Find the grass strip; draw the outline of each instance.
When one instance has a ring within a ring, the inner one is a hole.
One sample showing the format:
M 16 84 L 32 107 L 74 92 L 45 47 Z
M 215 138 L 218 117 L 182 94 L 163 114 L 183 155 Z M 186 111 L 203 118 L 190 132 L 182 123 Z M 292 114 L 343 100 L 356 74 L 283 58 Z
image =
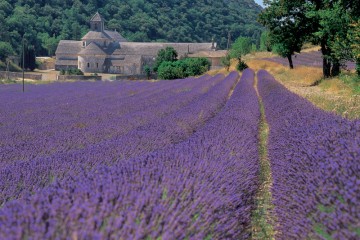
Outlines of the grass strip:
M 272 188 L 272 179 L 270 162 L 268 158 L 268 151 L 267 147 L 269 132 L 269 126 L 266 120 L 264 105 L 258 91 L 257 85 L 258 81 L 257 77 L 255 77 L 255 83 L 254 87 L 257 93 L 259 101 L 261 115 L 259 127 L 259 144 L 260 166 L 260 174 L 259 178 L 260 182 L 260 186 L 256 198 L 256 207 L 252 214 L 252 239 L 275 239 L 275 235 L 274 226 L 275 222 L 274 218 L 271 213 L 274 208 L 272 201 L 271 186 Z

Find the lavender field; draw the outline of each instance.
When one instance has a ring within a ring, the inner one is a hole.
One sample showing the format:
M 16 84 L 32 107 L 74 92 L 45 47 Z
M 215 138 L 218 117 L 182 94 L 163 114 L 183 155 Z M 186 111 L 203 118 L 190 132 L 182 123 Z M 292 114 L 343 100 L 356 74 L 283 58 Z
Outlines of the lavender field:
M 149 82 L 145 81 L 56 83 L 47 85 L 29 85 L 24 95 L 18 85 L 0 85 L 0 239 L 230 239 L 251 239 L 254 231 L 253 220 L 258 198 L 262 191 L 259 139 L 263 113 L 270 128 L 267 148 L 273 182 L 271 189 L 273 208 L 270 214 L 275 220 L 273 236 L 278 239 L 360 239 L 360 121 L 349 121 L 315 108 L 312 104 L 285 89 L 266 71 L 255 72 L 249 69 L 240 76 L 236 71 L 227 75 L 206 76 L 170 81 Z M 263 105 L 265 113 L 260 110 Z
M 265 112 L 270 128 L 268 151 L 272 169 L 273 185 L 272 191 L 275 208 L 275 215 L 279 222 L 279 239 L 305 239 L 309 238 L 332 239 L 360 239 L 360 121 L 350 121 L 318 109 L 308 101 L 288 91 L 267 72 L 263 70 L 258 72 L 260 94 L 264 102 Z
M 306 52 L 298 54 L 295 54 L 292 58 L 294 66 L 294 67 L 299 66 L 304 66 L 317 67 L 322 68 L 323 64 L 323 60 L 322 55 L 320 51 L 314 51 L 312 52 Z M 264 60 L 282 64 L 282 65 L 287 66 L 289 65 L 287 58 L 277 57 L 273 57 L 271 58 L 264 58 Z M 350 70 L 354 70 L 356 66 L 355 62 L 346 62 L 343 67 Z

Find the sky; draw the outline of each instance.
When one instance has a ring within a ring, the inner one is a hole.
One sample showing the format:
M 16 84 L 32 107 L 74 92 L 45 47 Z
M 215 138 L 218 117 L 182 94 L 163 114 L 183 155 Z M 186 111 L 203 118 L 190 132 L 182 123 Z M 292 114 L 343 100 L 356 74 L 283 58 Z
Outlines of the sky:
M 255 0 L 255 2 L 263 7 L 264 7 L 263 2 L 262 0 Z

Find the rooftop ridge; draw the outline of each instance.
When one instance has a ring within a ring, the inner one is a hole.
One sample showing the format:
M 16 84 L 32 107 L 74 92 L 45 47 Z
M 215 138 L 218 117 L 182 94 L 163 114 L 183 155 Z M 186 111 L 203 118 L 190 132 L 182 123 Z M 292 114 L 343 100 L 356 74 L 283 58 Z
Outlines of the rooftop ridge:
M 96 32 L 98 31 L 89 31 L 86 35 L 82 37 L 82 40 L 95 39 L 110 39 L 108 40 L 112 39 L 107 32 L 109 31 Z
M 90 21 L 103 22 L 104 22 L 104 18 L 101 16 L 99 12 L 95 12 L 97 13 L 92 17 Z
M 78 54 L 81 55 L 85 55 L 89 54 L 94 55 L 107 55 L 107 53 L 97 44 L 95 42 L 91 42 L 87 47 L 81 50 Z

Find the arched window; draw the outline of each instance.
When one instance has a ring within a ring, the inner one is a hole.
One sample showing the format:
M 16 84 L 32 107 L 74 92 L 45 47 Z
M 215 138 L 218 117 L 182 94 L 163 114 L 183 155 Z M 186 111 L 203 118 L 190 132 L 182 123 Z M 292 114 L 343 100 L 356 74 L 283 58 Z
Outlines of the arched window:
M 87 63 L 87 68 L 90 68 L 90 63 Z
M 96 64 L 96 68 L 99 68 L 99 64 L 97 62 Z
M 99 24 L 95 23 L 95 30 L 98 30 L 98 25 Z

